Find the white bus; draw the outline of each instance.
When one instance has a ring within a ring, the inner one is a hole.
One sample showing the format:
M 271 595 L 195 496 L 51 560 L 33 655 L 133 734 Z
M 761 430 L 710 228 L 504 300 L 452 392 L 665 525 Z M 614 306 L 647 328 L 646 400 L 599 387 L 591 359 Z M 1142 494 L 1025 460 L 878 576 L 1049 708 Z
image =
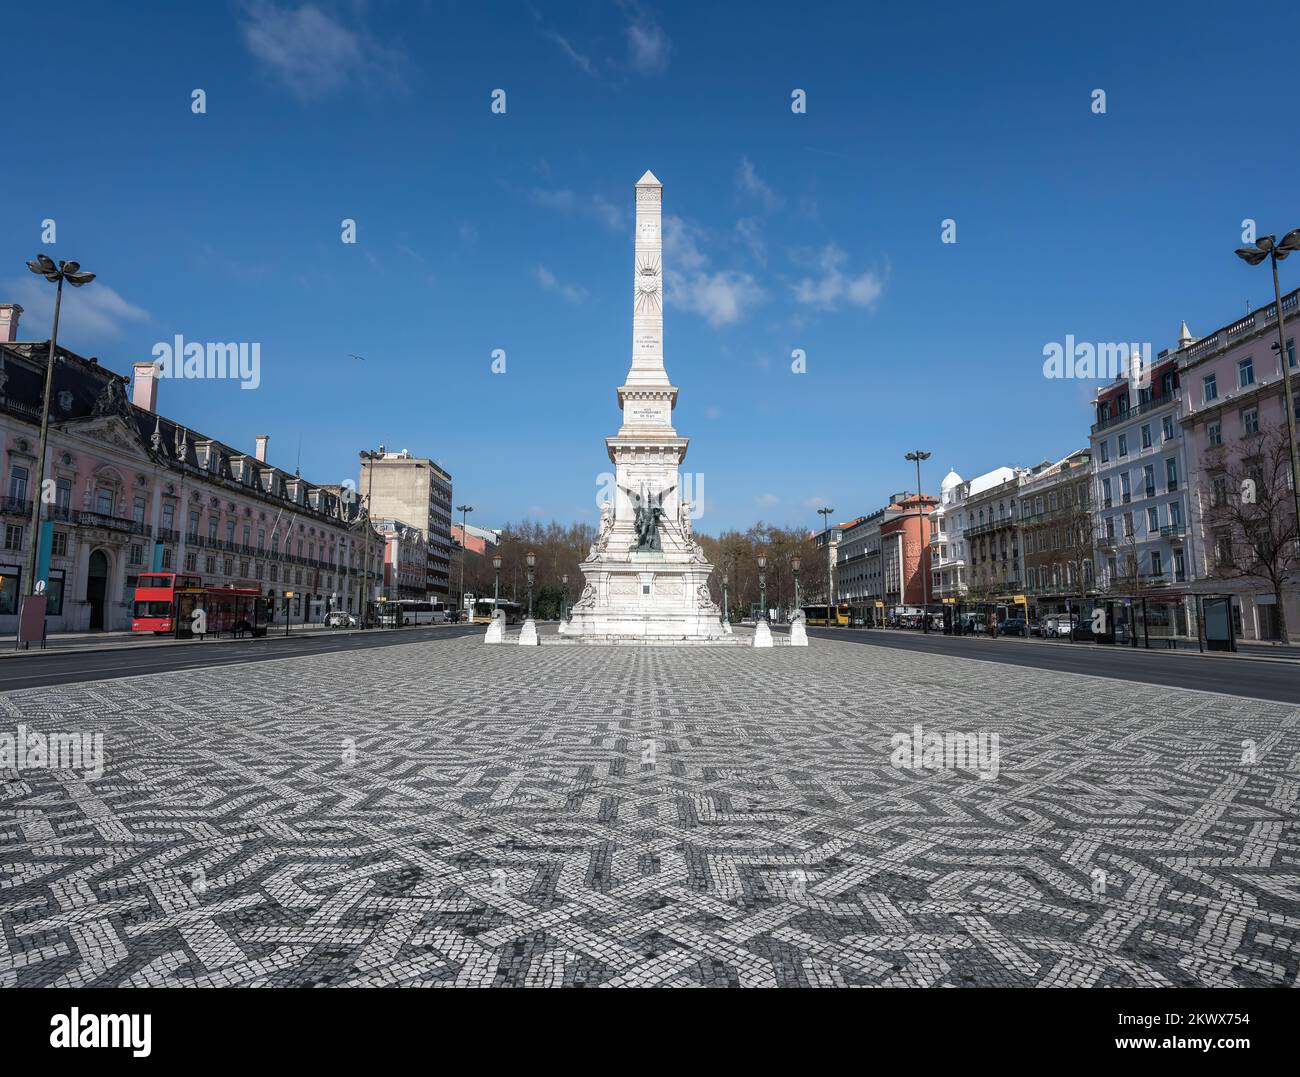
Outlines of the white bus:
M 396 622 L 401 625 L 418 625 L 445 622 L 447 618 L 447 608 L 441 601 L 399 600 L 389 604 L 390 608 L 395 607 L 400 619 Z

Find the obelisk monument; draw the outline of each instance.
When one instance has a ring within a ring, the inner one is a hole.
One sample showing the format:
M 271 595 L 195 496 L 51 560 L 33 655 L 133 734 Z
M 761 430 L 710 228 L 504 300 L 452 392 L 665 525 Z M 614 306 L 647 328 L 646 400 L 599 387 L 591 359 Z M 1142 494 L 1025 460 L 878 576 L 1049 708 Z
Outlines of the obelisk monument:
M 707 584 L 712 568 L 691 535 L 690 505 L 683 502 L 679 469 L 686 455 L 688 440 L 678 435 L 671 421 L 679 390 L 669 381 L 664 362 L 664 290 L 662 228 L 663 184 L 648 170 L 636 184 L 632 359 L 625 381 L 616 391 L 623 421 L 616 435 L 606 438 L 606 449 L 615 469 L 616 489 L 612 500 L 602 506 L 600 533 L 581 566 L 585 579 L 584 591 L 560 631 L 562 636 L 594 642 L 729 642 Z

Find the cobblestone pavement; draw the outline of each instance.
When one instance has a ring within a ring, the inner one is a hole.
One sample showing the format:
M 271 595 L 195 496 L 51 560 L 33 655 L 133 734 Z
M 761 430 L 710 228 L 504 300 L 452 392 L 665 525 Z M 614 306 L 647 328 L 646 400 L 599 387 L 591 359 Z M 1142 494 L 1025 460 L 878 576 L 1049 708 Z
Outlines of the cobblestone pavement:
M 819 640 L 806 650 L 489 647 L 468 638 L 0 694 L 0 734 L 102 731 L 107 762 L 99 779 L 72 769 L 0 769 L 0 985 L 842 986 L 847 985 L 1295 985 L 1300 964 L 1300 711 L 1284 705 Z M 929 734 L 974 733 L 988 754 L 974 759 L 932 751 Z

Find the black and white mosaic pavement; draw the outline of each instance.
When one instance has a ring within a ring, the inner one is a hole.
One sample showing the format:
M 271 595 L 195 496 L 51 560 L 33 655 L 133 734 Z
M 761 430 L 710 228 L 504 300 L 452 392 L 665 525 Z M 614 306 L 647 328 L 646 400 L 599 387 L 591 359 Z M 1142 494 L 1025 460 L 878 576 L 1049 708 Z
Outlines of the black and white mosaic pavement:
M 0 694 L 0 730 L 103 731 L 107 763 L 98 780 L 71 770 L 0 770 L 0 985 L 312 985 L 585 986 L 1296 985 L 1300 952 L 1300 711 L 1283 705 L 821 640 L 806 650 L 487 647 L 471 637 L 223 668 Z M 891 766 L 891 737 L 925 731 L 998 734 L 998 775 Z

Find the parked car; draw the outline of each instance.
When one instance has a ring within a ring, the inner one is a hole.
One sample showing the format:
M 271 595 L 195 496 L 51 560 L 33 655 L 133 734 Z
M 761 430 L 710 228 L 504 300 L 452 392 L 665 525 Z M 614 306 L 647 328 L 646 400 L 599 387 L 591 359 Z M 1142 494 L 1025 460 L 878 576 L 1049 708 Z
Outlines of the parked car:
M 333 610 L 326 614 L 321 622 L 324 626 L 333 628 L 340 627 L 357 627 L 359 623 L 356 615 L 340 610 Z
M 1054 638 L 1068 636 L 1076 622 L 1072 615 L 1062 614 L 1054 614 L 1043 617 L 1040 622 L 1040 634 L 1045 638 Z
M 1026 619 L 1022 616 L 1015 616 L 1013 617 L 1008 617 L 999 627 L 1000 634 L 1007 635 L 1014 635 L 1028 638 L 1029 633 L 1029 627 Z

